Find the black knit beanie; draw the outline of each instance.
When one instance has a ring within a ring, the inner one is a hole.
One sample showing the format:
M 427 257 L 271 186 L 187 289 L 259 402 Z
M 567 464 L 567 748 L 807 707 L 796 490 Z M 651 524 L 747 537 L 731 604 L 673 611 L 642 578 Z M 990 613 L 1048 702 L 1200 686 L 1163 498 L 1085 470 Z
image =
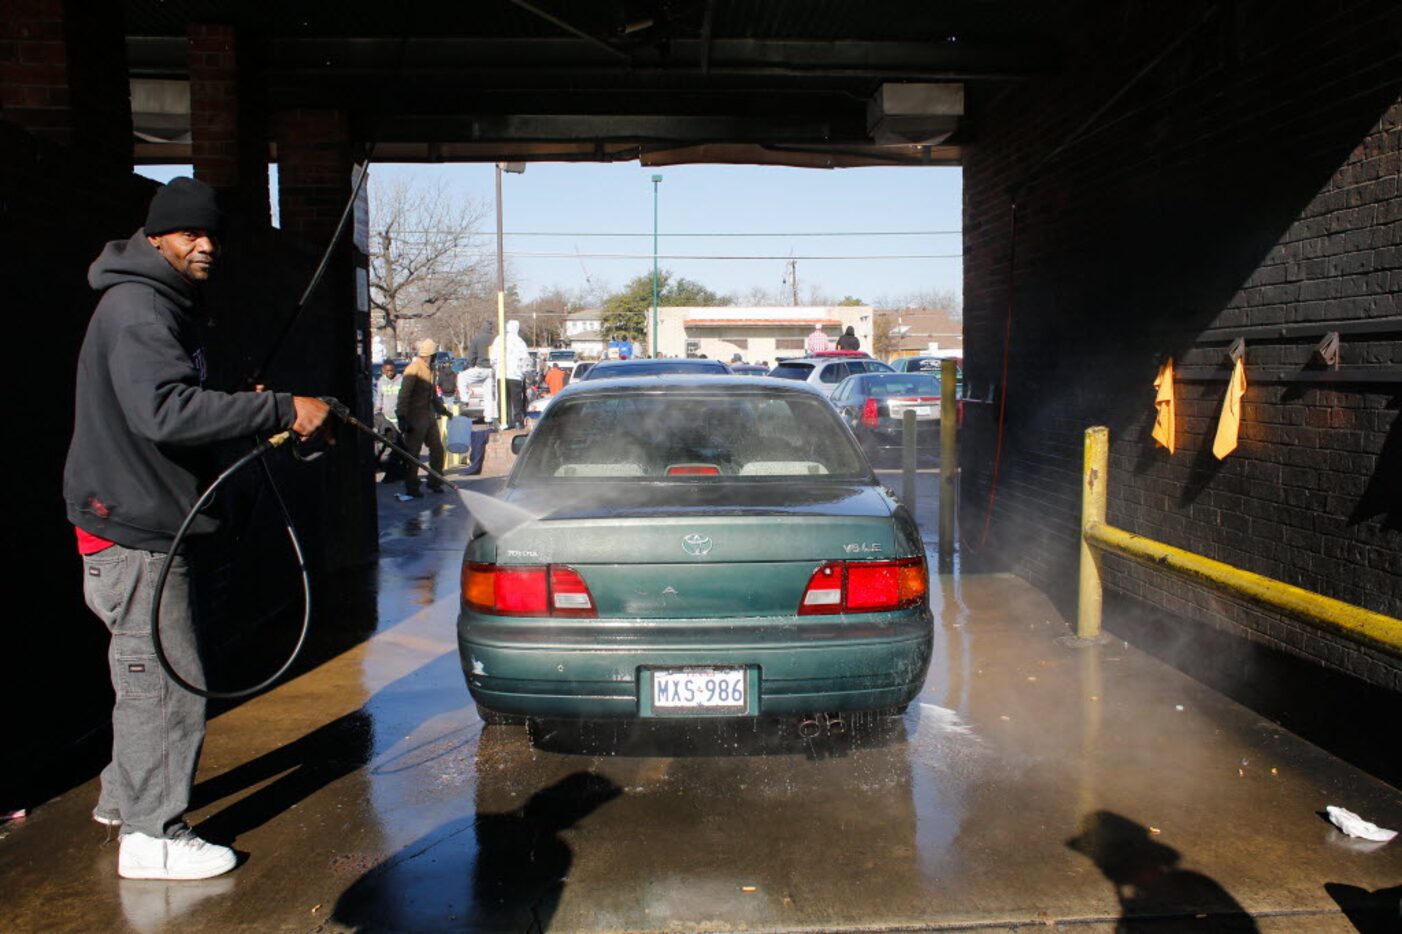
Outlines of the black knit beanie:
M 157 190 L 150 203 L 144 227 L 146 235 L 154 236 L 178 230 L 204 230 L 217 235 L 221 231 L 224 218 L 218 207 L 214 189 L 202 181 L 188 177 L 177 177 Z

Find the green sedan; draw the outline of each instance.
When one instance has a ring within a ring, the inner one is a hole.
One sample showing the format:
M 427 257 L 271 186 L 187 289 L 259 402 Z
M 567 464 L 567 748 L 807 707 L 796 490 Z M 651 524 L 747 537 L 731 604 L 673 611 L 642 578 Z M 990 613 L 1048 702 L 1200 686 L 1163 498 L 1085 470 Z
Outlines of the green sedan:
M 852 435 L 823 396 L 802 384 L 724 376 L 585 381 L 562 391 L 523 445 L 501 497 L 523 519 L 474 533 L 464 555 L 458 634 L 461 659 L 470 693 L 487 723 L 511 722 L 524 717 L 581 718 L 811 717 L 819 714 L 904 708 L 921 689 L 931 657 L 933 634 L 923 542 L 913 518 L 877 481 Z

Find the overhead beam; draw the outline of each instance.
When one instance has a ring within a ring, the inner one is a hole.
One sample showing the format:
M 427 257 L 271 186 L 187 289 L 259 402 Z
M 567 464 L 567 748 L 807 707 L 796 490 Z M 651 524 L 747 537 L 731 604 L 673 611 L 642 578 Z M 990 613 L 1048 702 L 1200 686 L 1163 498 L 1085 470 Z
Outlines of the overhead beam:
M 527 39 L 352 37 L 276 37 L 266 40 L 268 76 L 349 74 L 386 77 L 397 74 L 417 80 L 437 76 L 479 76 L 499 83 L 519 74 L 634 77 L 640 75 L 694 75 L 704 67 L 709 75 L 759 76 L 791 75 L 803 77 L 1020 80 L 1046 74 L 1056 68 L 1056 57 L 1046 43 L 1027 40 L 924 42 L 734 39 L 673 39 L 665 57 L 652 46 L 639 46 L 630 62 L 618 59 L 616 48 L 574 38 Z M 166 37 L 128 37 L 130 68 L 135 75 L 179 74 L 185 65 L 183 41 Z

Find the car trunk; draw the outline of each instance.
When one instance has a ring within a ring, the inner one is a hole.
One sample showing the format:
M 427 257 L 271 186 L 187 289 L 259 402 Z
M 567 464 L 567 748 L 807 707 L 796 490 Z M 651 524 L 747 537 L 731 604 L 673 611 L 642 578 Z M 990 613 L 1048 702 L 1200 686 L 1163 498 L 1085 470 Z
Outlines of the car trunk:
M 938 421 L 940 417 L 940 398 L 936 396 L 911 396 L 907 397 L 893 397 L 882 400 L 882 404 L 886 411 L 884 415 L 898 422 L 902 421 L 905 411 L 913 410 L 918 421 Z
M 793 616 L 813 571 L 826 560 L 894 557 L 903 544 L 897 542 L 889 499 L 872 486 L 835 483 L 634 483 L 608 485 L 591 482 L 553 485 L 544 501 L 518 489 L 511 497 L 546 516 L 497 537 L 497 564 L 560 564 L 573 566 L 588 584 L 601 618 L 711 618 Z

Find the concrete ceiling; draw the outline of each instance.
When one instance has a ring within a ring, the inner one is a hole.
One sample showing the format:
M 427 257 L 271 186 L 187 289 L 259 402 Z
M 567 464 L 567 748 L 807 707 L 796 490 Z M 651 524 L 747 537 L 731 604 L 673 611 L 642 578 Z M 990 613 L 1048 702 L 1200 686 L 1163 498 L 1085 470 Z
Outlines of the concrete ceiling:
M 128 64 L 132 76 L 138 162 L 188 160 L 188 114 L 186 35 L 192 23 L 231 23 L 239 29 L 240 52 L 269 108 L 338 107 L 347 111 L 356 138 L 376 145 L 376 159 L 391 161 L 490 161 L 502 159 L 640 160 L 647 164 L 742 162 L 812 166 L 958 163 L 960 143 L 976 129 L 979 108 L 1005 83 L 1036 79 L 1057 70 L 1058 56 L 1051 5 L 998 0 L 895 0 L 881 3 L 828 0 L 618 0 L 612 3 L 553 0 L 480 0 L 476 2 L 247 4 L 229 0 L 125 0 Z

